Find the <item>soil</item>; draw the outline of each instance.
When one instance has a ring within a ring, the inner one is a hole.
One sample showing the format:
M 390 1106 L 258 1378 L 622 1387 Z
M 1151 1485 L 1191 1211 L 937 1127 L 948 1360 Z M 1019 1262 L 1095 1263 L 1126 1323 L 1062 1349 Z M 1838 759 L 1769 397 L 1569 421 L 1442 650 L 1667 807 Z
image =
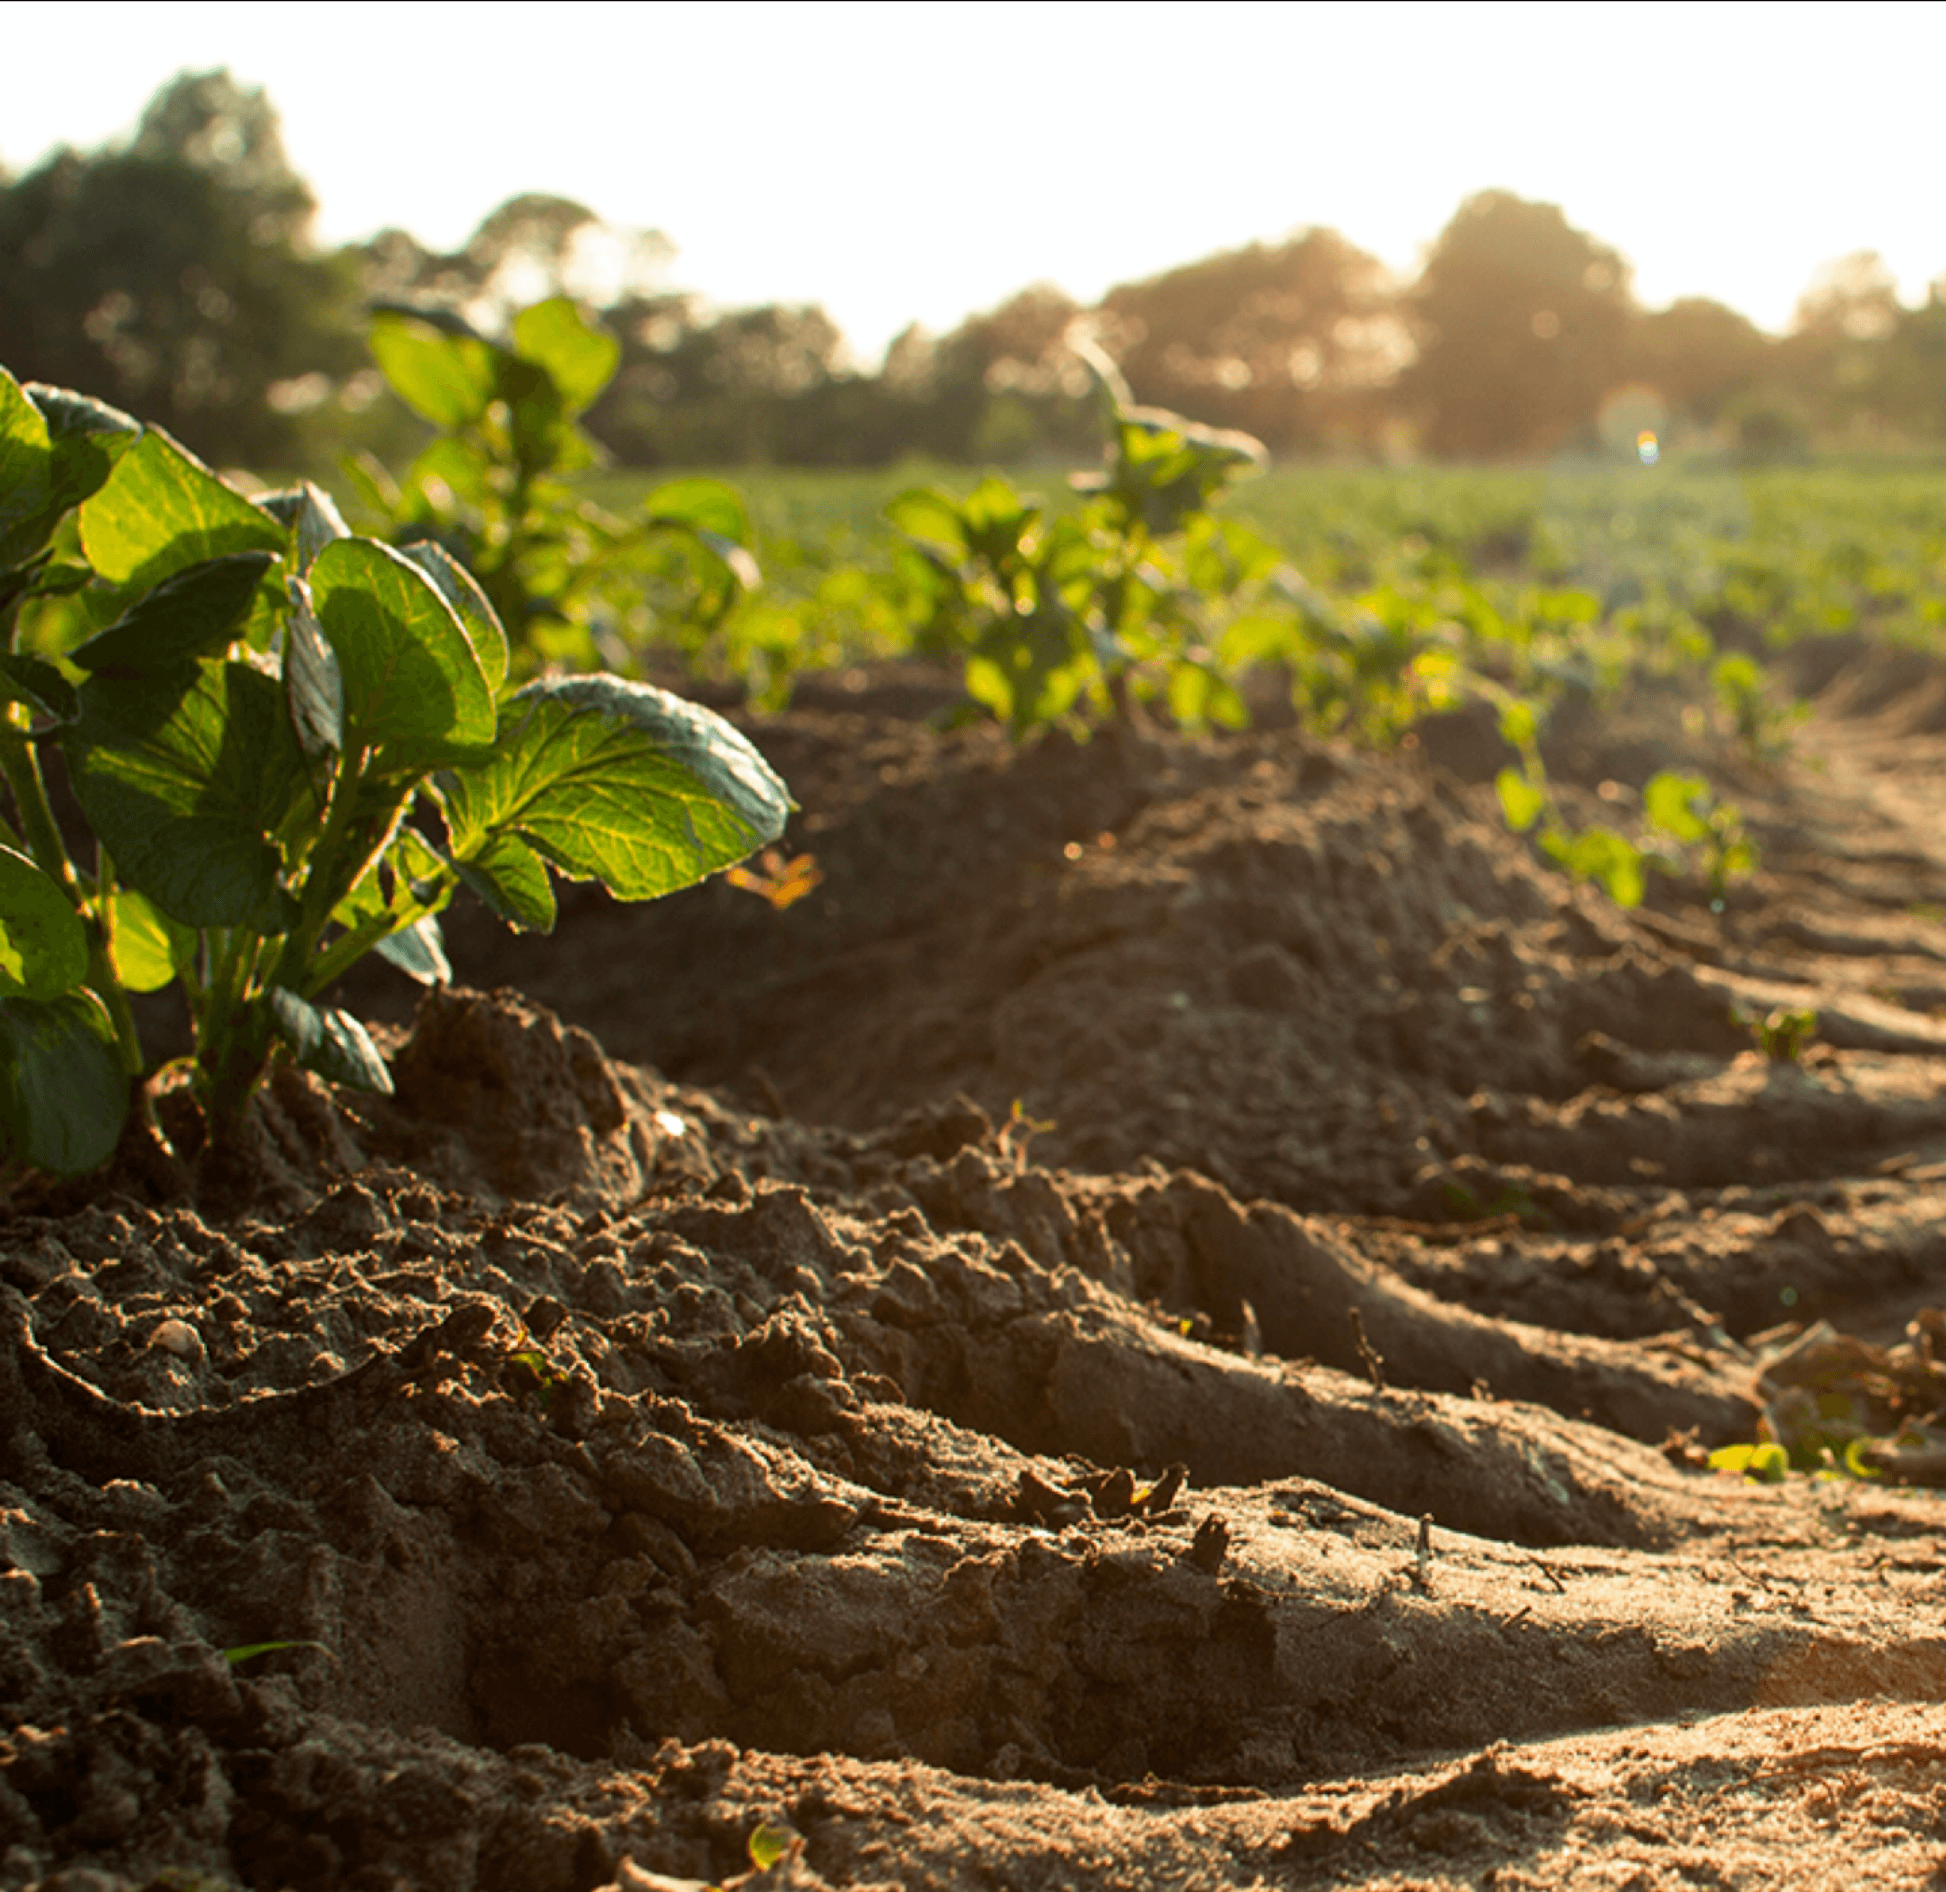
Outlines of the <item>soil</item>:
M 992 728 L 941 728 L 951 679 L 913 668 L 823 676 L 754 732 L 801 802 L 788 850 L 815 854 L 822 884 L 784 911 L 721 882 L 640 910 L 567 889 L 556 935 L 517 941 L 463 910 L 448 928 L 459 985 L 420 995 L 380 967 L 350 995 L 381 1020 L 396 1096 L 355 1099 L 283 1070 L 261 1100 L 251 1167 L 202 1178 L 138 1157 L 64 1189 L 14 1182 L 0 1229 L 0 1888 L 170 1889 L 848 1887 L 1907 1885 L 1946 1875 L 1946 1389 L 1946 838 L 1946 690 L 1924 668 L 1835 641 L 1801 660 L 1817 708 L 1786 759 L 1741 761 L 1669 686 L 1562 724 L 1549 766 L 1587 821 L 1664 765 L 1700 766 L 1742 806 L 1764 861 L 1719 904 L 1698 874 L 1659 877 L 1633 914 L 1560 877 L 1498 818 L 1491 722 L 1444 717 L 1381 757 L 1278 726 L 1196 742 L 1141 728 L 1011 749 Z M 1756 1438 L 1760 1414 L 1787 1438 L 1849 1418 L 1907 1443 L 1848 1477 L 1761 1484 L 1706 1469 L 1711 1448 Z M 1745 1019 L 1804 1005 L 1819 1023 L 1800 1058 L 1766 1058 Z

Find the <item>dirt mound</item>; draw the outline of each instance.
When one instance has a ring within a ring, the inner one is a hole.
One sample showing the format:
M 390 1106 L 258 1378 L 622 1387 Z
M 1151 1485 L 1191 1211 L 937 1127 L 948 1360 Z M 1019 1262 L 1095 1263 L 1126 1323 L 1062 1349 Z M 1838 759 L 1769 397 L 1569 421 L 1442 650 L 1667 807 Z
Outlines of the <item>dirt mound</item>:
M 1720 911 L 1680 880 L 1632 917 L 1553 877 L 1498 823 L 1477 755 L 1449 731 L 1387 761 L 1277 731 L 1201 745 L 1139 736 L 1007 750 L 991 732 L 930 730 L 924 683 L 837 679 L 761 735 L 799 797 L 825 885 L 783 914 L 722 886 L 633 912 L 585 900 L 546 943 L 455 927 L 455 959 L 481 984 L 394 1006 L 392 1100 L 343 1100 L 286 1078 L 266 1102 L 256 1200 L 168 1198 L 165 1178 L 117 1172 L 89 1203 L 16 1198 L 0 1258 L 0 1887 L 669 1887 L 760 1876 L 787 1885 L 1572 1883 L 1603 1875 L 1913 1879 L 1936 1865 L 1946 1658 L 1927 1623 L 1943 1532 L 1935 1494 L 1852 1480 L 1749 1486 L 1699 1469 L 1705 1450 L 1777 1424 L 1924 1423 L 1946 1395 L 1926 1319 L 1895 1361 L 1883 1348 L 1941 1289 L 1946 1142 L 1931 910 L 1946 874 L 1913 801 L 1929 736 L 1902 726 L 1897 775 L 1880 775 L 1874 722 L 1828 717 L 1809 762 L 1738 783 L 1767 866 Z M 1766 1061 L 1729 1015 L 1776 993 L 1815 1001 L 1822 1035 L 1801 1064 Z M 1648 716 L 1586 752 L 1586 793 L 1669 752 Z

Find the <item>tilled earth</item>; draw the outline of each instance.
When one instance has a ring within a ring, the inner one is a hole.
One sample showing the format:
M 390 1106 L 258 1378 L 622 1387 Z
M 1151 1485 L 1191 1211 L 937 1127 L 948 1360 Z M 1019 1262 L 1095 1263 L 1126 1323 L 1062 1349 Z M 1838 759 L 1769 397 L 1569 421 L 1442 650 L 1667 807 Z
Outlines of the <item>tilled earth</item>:
M 791 837 L 824 881 L 786 911 L 719 883 L 645 910 L 569 895 L 556 937 L 515 942 L 462 912 L 449 929 L 462 986 L 415 998 L 373 972 L 352 996 L 390 1022 L 393 1100 L 342 1098 L 284 1071 L 263 1100 L 254 1174 L 183 1196 L 154 1163 L 54 1191 L 16 1180 L 0 1228 L 0 1888 L 328 1888 L 1009 1887 L 1923 1884 L 1946 1867 L 1946 1506 L 1946 1225 L 1946 740 L 1935 678 L 1838 643 L 1806 659 L 1819 707 L 1788 761 L 1743 764 L 1670 694 L 1566 723 L 1550 767 L 1585 820 L 1668 764 L 1699 765 L 1744 807 L 1764 865 L 1717 909 L 1700 878 L 1660 878 L 1634 915 L 1560 879 L 1498 820 L 1491 723 L 1443 718 L 1384 758 L 1276 728 L 1200 743 L 1135 730 L 1011 751 L 991 729 L 937 730 L 948 683 L 917 669 L 820 678 L 755 735 L 803 804 Z M 1712 1447 L 1756 1438 L 1760 1415 L 1787 1437 L 1851 1426 L 1904 1443 L 1859 1460 L 1882 1476 L 1754 1484 L 1705 1469 Z M 1819 1030 L 1800 1059 L 1766 1059 L 1747 1020 L 1808 1005 Z

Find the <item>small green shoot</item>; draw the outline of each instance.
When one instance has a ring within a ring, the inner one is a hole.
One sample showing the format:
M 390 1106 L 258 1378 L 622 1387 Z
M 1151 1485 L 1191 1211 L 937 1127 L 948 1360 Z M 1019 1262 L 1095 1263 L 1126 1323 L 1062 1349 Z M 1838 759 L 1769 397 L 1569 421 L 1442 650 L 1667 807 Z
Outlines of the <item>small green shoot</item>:
M 1731 1022 L 1747 1032 L 1768 1061 L 1777 1064 L 1798 1064 L 1817 1031 L 1819 1014 L 1812 1008 L 1776 1007 L 1760 1019 L 1740 1008 L 1733 1008 Z
M 786 1857 L 801 1851 L 804 1843 L 801 1836 L 790 1830 L 764 1822 L 759 1824 L 749 1836 L 746 1849 L 754 1870 L 759 1873 L 766 1872 Z
M 1790 1456 L 1783 1446 L 1771 1441 L 1752 1444 L 1735 1444 L 1717 1449 L 1709 1455 L 1708 1463 L 1711 1470 L 1740 1475 L 1755 1482 L 1782 1483 L 1790 1469 Z
M 331 1652 L 324 1643 L 313 1640 L 296 1639 L 292 1640 L 274 1640 L 235 1646 L 222 1651 L 223 1658 L 233 1667 L 270 1653 L 287 1650 L 304 1649 L 318 1650 L 328 1656 Z

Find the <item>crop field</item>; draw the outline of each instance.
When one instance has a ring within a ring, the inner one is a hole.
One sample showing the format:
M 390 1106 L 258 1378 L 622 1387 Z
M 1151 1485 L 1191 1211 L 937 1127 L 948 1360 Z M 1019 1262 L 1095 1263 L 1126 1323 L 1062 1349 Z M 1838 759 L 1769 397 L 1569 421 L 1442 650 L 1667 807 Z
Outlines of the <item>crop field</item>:
M 615 367 L 612 346 L 563 300 L 522 312 L 504 343 L 388 312 L 372 351 L 432 434 L 417 462 L 246 497 L 136 417 L 0 376 L 0 771 L 0 1889 L 674 1888 L 1925 1884 L 1939 1871 L 1946 1768 L 1946 841 L 1946 469 L 1900 466 L 1261 469 L 1253 441 L 1136 409 L 1098 367 L 1106 454 L 1093 479 L 915 466 L 873 476 L 592 473 L 576 421 Z

